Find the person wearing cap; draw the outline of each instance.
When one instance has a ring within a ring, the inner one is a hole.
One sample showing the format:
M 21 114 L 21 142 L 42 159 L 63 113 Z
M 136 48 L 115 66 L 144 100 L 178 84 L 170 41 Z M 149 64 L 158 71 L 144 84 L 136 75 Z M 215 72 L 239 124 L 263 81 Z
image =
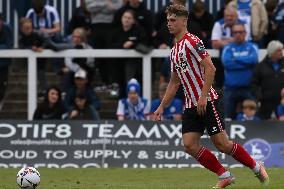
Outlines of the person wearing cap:
M 80 93 L 84 93 L 85 94 L 88 101 L 93 108 L 94 110 L 98 111 L 100 108 L 100 102 L 96 94 L 92 88 L 88 85 L 87 73 L 85 70 L 81 69 L 77 71 L 74 76 L 74 81 L 75 85 L 69 89 L 67 93 L 66 92 L 65 102 L 70 111 L 74 105 L 76 94 Z
M 252 81 L 252 88 L 253 92 L 257 99 L 260 103 L 260 107 L 258 112 L 258 116 L 262 119 L 269 119 L 274 116 L 275 110 L 281 99 L 281 95 L 280 94 L 283 87 L 284 89 L 284 67 L 283 48 L 283 44 L 279 41 L 273 40 L 268 44 L 267 51 L 267 55 L 261 63 L 257 65 L 253 72 Z
M 74 105 L 72 109 L 69 114 L 69 118 L 75 120 L 97 120 L 99 119 L 97 111 L 91 106 L 89 102 L 85 93 L 81 93 L 79 92 L 76 96 L 75 98 Z
M 256 117 L 257 105 L 255 101 L 250 99 L 247 99 L 243 101 L 242 106 L 242 112 L 237 114 L 236 120 L 241 121 L 259 121 L 260 119 L 257 115 Z
M 163 120 L 175 120 L 180 121 L 182 117 L 183 109 L 183 105 L 181 100 L 176 98 L 175 97 L 166 109 L 165 107 L 162 117 Z M 152 103 L 150 112 L 151 120 L 154 120 L 154 113 L 155 111 L 159 106 L 165 94 L 167 87 L 168 84 L 166 83 L 161 83 L 159 87 L 159 98 L 154 100 L 153 101 Z
M 141 87 L 137 80 L 135 79 L 131 79 L 127 84 L 126 90 L 128 97 L 126 98 L 120 99 L 118 103 L 117 114 L 117 118 L 119 121 L 128 120 L 146 120 L 149 113 L 149 105 L 147 99 L 141 97 Z

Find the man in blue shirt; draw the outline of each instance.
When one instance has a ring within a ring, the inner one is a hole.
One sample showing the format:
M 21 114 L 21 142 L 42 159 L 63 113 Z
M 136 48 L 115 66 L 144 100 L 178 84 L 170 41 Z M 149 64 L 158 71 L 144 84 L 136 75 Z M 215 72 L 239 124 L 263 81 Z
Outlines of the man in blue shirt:
M 162 119 L 165 120 L 176 120 L 180 121 L 182 117 L 183 109 L 182 101 L 178 99 L 174 98 L 169 106 L 165 108 L 163 114 Z M 165 94 L 167 87 L 168 84 L 166 83 L 162 83 L 159 87 L 159 98 L 154 100 L 153 100 L 150 113 L 151 115 L 151 119 L 152 121 L 152 116 L 153 114 L 159 106 Z
M 233 26 L 232 31 L 234 38 L 234 42 L 228 44 L 224 48 L 222 55 L 222 62 L 224 66 L 225 74 L 225 86 L 224 99 L 225 113 L 225 117 L 230 118 L 235 118 L 236 110 L 237 105 L 245 99 L 253 99 L 250 89 L 252 74 L 254 68 L 258 62 L 258 48 L 252 43 L 245 41 L 246 33 L 245 27 L 242 23 L 238 23 Z

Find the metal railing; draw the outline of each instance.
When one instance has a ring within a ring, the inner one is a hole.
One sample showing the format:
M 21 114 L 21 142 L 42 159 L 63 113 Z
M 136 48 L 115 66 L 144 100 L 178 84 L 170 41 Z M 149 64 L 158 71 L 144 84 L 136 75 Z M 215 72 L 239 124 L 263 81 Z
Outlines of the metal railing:
M 0 58 L 28 58 L 28 98 L 27 96 L 28 103 L 28 119 L 31 120 L 37 104 L 37 58 L 51 58 L 80 57 L 84 57 L 107 58 L 141 58 L 142 60 L 143 97 L 147 98 L 151 102 L 152 83 L 151 66 L 152 58 L 157 58 L 168 57 L 170 53 L 170 50 L 165 50 L 155 49 L 150 53 L 146 55 L 141 54 L 134 50 L 107 49 L 87 50 L 65 50 L 60 52 L 56 52 L 49 50 L 45 50 L 40 53 L 34 52 L 30 50 L 19 50 L 16 49 L 12 50 L 0 50 Z M 211 57 L 219 57 L 219 50 L 208 50 Z M 266 50 L 259 50 L 259 60 L 262 60 L 266 54 Z

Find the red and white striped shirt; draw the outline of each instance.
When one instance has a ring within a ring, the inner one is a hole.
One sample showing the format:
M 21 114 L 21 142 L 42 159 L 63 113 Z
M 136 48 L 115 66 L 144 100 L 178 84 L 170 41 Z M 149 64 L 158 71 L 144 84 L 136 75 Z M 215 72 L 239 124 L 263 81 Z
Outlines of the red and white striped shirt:
M 207 51 L 204 47 L 203 42 L 196 36 L 192 34 L 188 33 L 183 36 L 183 38 L 177 42 L 171 50 L 171 56 L 170 54 L 171 64 L 171 71 L 177 73 L 183 86 L 184 93 L 185 97 L 185 102 L 186 108 L 191 108 L 197 105 L 197 103 L 201 95 L 204 82 L 204 69 L 201 65 L 201 61 L 209 55 Z M 216 91 L 211 87 L 209 94 L 208 101 L 210 101 L 218 98 Z

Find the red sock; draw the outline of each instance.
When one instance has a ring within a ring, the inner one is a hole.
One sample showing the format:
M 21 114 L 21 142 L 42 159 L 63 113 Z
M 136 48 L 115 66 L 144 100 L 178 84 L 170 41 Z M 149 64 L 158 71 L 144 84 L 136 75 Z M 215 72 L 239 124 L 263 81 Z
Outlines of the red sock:
M 233 158 L 241 163 L 246 166 L 252 169 L 255 167 L 256 163 L 255 161 L 247 152 L 242 146 L 234 142 L 233 141 L 233 146 L 232 150 L 230 154 Z
M 217 159 L 215 155 L 210 152 L 209 150 L 204 147 L 202 147 L 197 154 L 196 157 L 195 157 L 198 162 L 206 168 L 215 173 L 219 176 L 226 172 L 227 171 L 220 163 Z

